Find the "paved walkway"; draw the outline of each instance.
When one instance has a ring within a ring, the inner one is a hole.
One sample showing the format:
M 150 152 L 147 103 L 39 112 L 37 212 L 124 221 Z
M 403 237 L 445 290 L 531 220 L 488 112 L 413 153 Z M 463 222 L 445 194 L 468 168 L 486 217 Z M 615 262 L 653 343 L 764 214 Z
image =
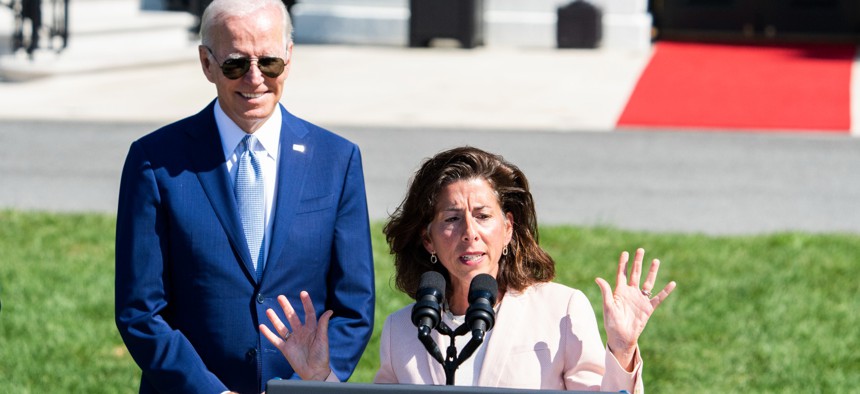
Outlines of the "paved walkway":
M 424 49 L 296 45 L 283 101 L 294 113 L 327 125 L 398 126 L 426 126 L 430 127 L 568 130 L 612 130 L 641 71 L 647 62 L 647 54 L 591 50 L 532 50 L 505 48 L 457 49 Z M 172 64 L 64 75 L 18 83 L 0 83 L 0 119 L 52 119 L 126 121 L 168 121 L 193 113 L 207 104 L 214 96 L 214 87 L 204 78 L 192 46 L 186 59 Z
M 410 126 L 481 129 L 612 130 L 639 75 L 647 62 L 651 53 L 619 50 L 566 50 L 488 46 L 475 49 L 316 45 L 297 44 L 283 101 L 293 112 L 325 125 Z M 70 2 L 71 35 L 68 48 L 58 56 L 42 51 L 30 62 L 23 53 L 10 58 L 8 44 L 13 24 L 0 23 L 0 56 L 0 73 L 25 82 L 0 82 L 0 119 L 48 119 L 100 121 L 170 121 L 199 110 L 214 96 L 214 88 L 203 76 L 197 60 L 196 42 L 188 41 L 187 28 L 194 22 L 189 14 L 173 12 L 141 12 L 137 0 L 80 0 Z M 0 6 L 0 21 L 13 21 L 10 10 Z M 30 79 L 39 74 L 45 78 Z
M 612 131 L 651 53 L 621 49 L 568 50 L 490 46 L 467 50 L 455 48 L 416 48 L 365 46 L 310 45 L 297 43 L 283 101 L 296 114 L 329 126 L 402 127 L 575 131 Z M 53 55 L 43 53 L 33 62 L 14 57 L 9 68 L 8 37 L 12 25 L 0 23 L 0 56 L 0 72 L 42 74 L 47 77 L 21 82 L 0 82 L 0 119 L 43 119 L 124 122 L 168 122 L 199 110 L 214 97 L 214 88 L 203 76 L 197 58 L 196 43 L 188 40 L 187 29 L 193 21 L 189 14 L 173 12 L 141 12 L 137 0 L 80 0 L 71 2 L 70 24 L 73 29 L 69 48 L 56 60 Z M 852 118 L 860 120 L 860 100 L 852 100 Z M 0 6 L 0 21 L 12 20 L 10 10 Z M 854 78 L 851 89 L 860 93 L 860 78 Z

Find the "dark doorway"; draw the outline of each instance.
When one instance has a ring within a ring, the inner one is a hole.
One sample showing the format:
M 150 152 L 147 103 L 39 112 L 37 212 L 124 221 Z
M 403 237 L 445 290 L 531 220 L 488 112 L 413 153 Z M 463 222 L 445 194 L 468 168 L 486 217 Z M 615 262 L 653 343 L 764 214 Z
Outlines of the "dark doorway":
M 666 39 L 729 40 L 839 41 L 860 42 L 860 1 L 854 0 L 649 0 L 649 9 L 653 16 L 657 37 Z

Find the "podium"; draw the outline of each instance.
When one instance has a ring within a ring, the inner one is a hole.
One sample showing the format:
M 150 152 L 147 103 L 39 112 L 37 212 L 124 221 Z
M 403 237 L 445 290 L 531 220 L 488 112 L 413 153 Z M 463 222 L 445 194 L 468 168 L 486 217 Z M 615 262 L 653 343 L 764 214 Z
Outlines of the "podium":
M 430 385 L 392 384 L 345 383 L 292 380 L 282 380 L 274 379 L 267 382 L 266 394 L 291 394 L 295 393 L 312 394 L 365 394 L 388 393 L 425 394 L 443 393 L 448 394 L 575 394 L 591 394 L 595 392 L 522 389 L 485 387 Z

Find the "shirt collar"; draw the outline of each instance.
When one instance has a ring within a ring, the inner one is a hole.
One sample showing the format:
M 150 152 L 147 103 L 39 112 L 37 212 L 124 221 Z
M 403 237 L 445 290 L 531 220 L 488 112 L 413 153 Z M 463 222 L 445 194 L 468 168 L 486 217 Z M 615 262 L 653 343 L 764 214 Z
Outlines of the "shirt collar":
M 216 104 L 214 107 L 214 113 L 222 144 L 224 156 L 229 161 L 238 145 L 246 134 L 233 120 L 229 118 L 220 106 L 220 102 L 216 99 Z M 282 117 L 279 103 L 273 114 L 268 118 L 260 128 L 256 130 L 253 134 L 258 140 L 266 154 L 276 161 L 278 157 Z

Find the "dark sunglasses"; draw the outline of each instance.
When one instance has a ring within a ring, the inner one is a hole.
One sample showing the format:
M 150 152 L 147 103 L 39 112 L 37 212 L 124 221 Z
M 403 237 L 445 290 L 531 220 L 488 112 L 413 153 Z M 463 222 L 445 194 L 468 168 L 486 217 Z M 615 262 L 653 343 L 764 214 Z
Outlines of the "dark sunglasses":
M 268 57 L 254 58 L 242 57 L 240 58 L 229 58 L 219 65 L 225 77 L 233 80 L 238 79 L 245 75 L 250 69 L 252 61 L 256 60 L 258 66 L 262 74 L 271 78 L 276 78 L 283 73 L 285 67 L 285 63 L 284 59 L 277 57 Z M 207 45 L 205 47 L 216 61 L 218 61 L 213 52 Z

